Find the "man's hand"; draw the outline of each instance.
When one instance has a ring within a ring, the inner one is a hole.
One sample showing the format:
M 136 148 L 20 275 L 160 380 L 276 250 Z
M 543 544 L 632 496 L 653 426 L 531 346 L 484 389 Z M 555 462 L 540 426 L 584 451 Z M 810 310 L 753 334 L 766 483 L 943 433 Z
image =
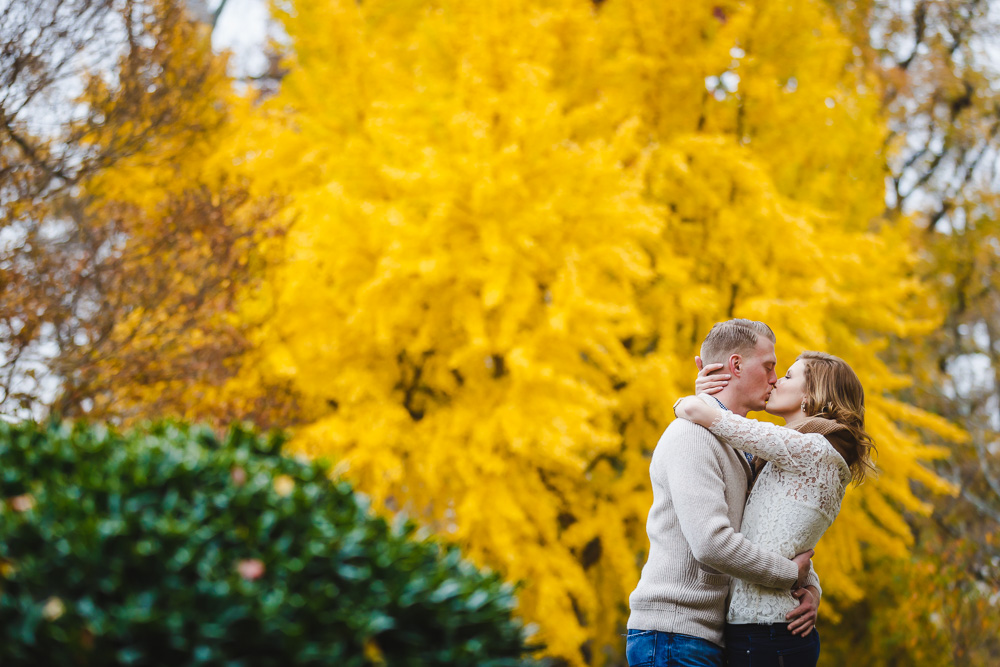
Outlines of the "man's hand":
M 815 551 L 811 549 L 807 551 L 796 555 L 792 560 L 798 568 L 798 577 L 792 589 L 799 589 L 804 586 L 810 567 L 810 560 Z
M 820 596 L 817 589 L 811 586 L 809 587 L 796 589 L 792 593 L 800 602 L 798 607 L 785 615 L 789 622 L 788 628 L 793 634 L 805 637 L 814 629 L 818 614 L 818 609 L 820 601 Z

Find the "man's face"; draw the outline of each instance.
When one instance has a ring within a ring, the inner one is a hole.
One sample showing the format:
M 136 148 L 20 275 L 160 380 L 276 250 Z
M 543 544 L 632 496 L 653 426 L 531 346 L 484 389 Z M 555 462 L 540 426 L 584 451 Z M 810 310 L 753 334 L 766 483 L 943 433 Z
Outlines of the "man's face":
M 753 352 L 743 357 L 741 364 L 740 389 L 747 407 L 751 411 L 758 411 L 763 409 L 777 378 L 775 369 L 776 363 L 774 344 L 765 337 L 759 337 L 757 345 Z

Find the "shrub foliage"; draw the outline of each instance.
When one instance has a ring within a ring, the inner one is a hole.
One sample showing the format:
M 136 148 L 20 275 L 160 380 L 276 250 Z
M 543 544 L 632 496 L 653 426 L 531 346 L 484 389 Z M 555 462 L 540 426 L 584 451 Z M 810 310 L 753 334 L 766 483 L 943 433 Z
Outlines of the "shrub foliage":
M 260 436 L 248 428 L 235 427 L 221 440 L 207 429 L 164 422 L 122 434 L 104 427 L 53 423 L 0 424 L 0 588 L 0 663 L 5 665 L 70 664 L 157 664 L 504 665 L 523 664 L 525 629 L 512 613 L 515 603 L 511 585 L 463 560 L 457 548 L 420 539 L 404 521 L 390 525 L 369 512 L 365 501 L 346 482 L 330 480 L 328 465 L 281 456 L 281 435 Z

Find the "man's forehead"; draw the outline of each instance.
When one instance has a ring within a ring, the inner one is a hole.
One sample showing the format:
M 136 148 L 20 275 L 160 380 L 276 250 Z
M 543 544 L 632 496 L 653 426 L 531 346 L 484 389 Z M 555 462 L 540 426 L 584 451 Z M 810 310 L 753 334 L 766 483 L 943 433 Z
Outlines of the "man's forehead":
M 762 337 L 758 340 L 754 355 L 762 359 L 763 363 L 771 363 L 776 364 L 776 355 L 774 343 L 766 338 Z

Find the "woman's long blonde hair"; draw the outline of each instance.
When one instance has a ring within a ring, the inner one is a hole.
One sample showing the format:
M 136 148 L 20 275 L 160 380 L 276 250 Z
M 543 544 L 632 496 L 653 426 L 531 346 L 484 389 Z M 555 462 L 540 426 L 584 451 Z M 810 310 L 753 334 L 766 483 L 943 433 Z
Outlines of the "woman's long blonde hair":
M 835 356 L 821 352 L 807 351 L 799 355 L 798 359 L 803 360 L 805 367 L 806 398 L 804 407 L 806 415 L 830 419 L 846 427 L 850 433 L 844 455 L 852 474 L 852 481 L 859 485 L 865 478 L 867 473 L 876 471 L 872 459 L 872 452 L 876 451 L 874 441 L 865 430 L 865 415 L 864 392 L 862 385 L 856 374 L 846 362 Z

